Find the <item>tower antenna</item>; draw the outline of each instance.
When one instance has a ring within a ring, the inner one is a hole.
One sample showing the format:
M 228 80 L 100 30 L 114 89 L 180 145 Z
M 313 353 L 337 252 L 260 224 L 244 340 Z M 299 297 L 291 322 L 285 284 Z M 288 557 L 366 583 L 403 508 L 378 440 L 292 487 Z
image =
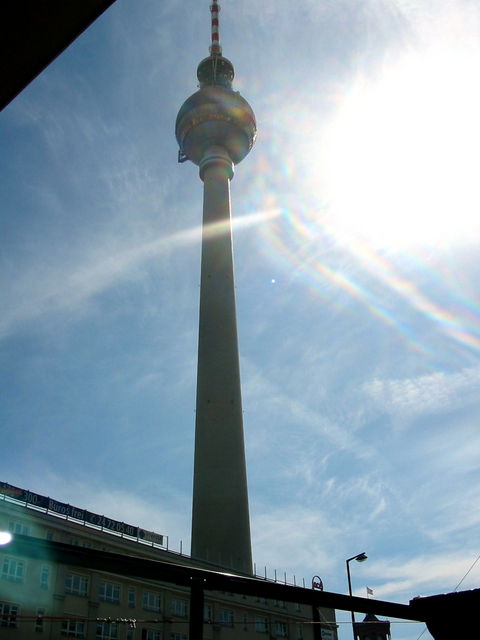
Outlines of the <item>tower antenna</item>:
M 209 48 L 210 54 L 212 56 L 222 55 L 222 49 L 219 40 L 219 15 L 220 7 L 217 0 L 212 0 L 212 4 L 210 5 L 211 17 L 211 44 Z

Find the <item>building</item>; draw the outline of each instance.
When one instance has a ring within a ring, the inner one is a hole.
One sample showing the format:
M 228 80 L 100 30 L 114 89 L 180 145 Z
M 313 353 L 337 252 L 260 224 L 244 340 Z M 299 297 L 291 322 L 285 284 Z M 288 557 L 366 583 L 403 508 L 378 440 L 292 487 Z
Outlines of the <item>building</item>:
M 364 618 L 362 622 L 355 622 L 353 626 L 355 640 L 391 640 L 390 627 L 390 622 L 387 620 L 380 620 L 375 614 L 367 614 Z
M 80 640 L 188 640 L 189 606 L 189 590 L 171 584 L 148 580 L 137 580 L 113 574 L 8 554 L 8 545 L 0 548 L 0 630 L 2 639 L 76 638 Z M 190 556 L 168 550 L 168 537 L 132 526 L 1 483 L 0 488 L 0 530 L 77 546 L 210 569 L 209 562 L 194 561 Z M 209 640 L 240 640 L 270 638 L 294 640 L 315 640 L 312 624 L 312 608 L 307 605 L 223 592 L 210 593 L 204 598 L 204 639 Z M 336 640 L 336 624 L 324 624 L 317 640 Z M 319 618 L 324 621 L 334 621 L 334 611 L 319 609 Z

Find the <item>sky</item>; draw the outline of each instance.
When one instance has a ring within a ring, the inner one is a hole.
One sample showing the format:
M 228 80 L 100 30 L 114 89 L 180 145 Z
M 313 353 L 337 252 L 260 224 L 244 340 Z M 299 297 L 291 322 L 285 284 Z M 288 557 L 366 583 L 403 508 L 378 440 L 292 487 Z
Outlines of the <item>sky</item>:
M 234 84 L 255 110 L 258 128 L 256 146 L 235 171 L 232 186 L 237 305 L 253 552 L 258 572 L 309 582 L 318 574 L 329 591 L 347 593 L 345 558 L 366 551 L 369 561 L 351 566 L 354 593 L 406 604 L 414 596 L 453 591 L 471 568 L 459 589 L 479 587 L 480 477 L 480 288 L 480 184 L 478 180 L 480 137 L 480 5 L 473 0 L 222 0 L 220 18 L 221 43 L 236 72 Z M 170 548 L 189 550 L 199 289 L 202 185 L 193 163 L 178 164 L 174 125 L 180 104 L 196 90 L 196 66 L 208 53 L 210 21 L 208 0 L 119 0 L 0 114 L 1 209 L 0 330 L 1 371 L 0 480 L 169 536 Z M 422 624 L 395 622 L 391 627 L 394 640 L 430 639 Z M 341 640 L 351 637 L 348 613 L 338 612 Z

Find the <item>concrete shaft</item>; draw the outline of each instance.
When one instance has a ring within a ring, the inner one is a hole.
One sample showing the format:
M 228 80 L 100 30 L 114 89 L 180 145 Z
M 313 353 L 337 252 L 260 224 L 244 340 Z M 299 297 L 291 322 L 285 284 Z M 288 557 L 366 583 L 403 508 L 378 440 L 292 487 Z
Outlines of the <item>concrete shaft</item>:
M 224 148 L 212 147 L 205 153 L 200 166 L 200 175 L 204 183 L 204 196 L 199 335 L 192 529 L 192 556 L 243 573 L 252 574 L 250 529 L 241 396 L 235 298 L 230 203 L 230 180 L 233 175 L 233 163 Z

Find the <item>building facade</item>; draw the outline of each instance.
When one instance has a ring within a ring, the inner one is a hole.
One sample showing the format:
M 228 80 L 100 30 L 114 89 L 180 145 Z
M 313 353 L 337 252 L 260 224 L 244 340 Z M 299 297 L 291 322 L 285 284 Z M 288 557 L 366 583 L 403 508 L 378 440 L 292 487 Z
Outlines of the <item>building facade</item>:
M 81 640 L 188 640 L 189 626 L 189 590 L 170 584 L 122 576 L 36 559 L 12 556 L 6 546 L 0 548 L 0 637 L 15 640 L 74 638 Z M 73 545 L 173 563 L 212 569 L 207 563 L 194 560 L 189 556 L 167 550 L 166 537 L 124 535 L 103 526 L 89 524 L 78 519 L 81 510 L 76 510 L 77 518 L 23 502 L 9 495 L 0 494 L 0 530 Z M 303 604 L 265 599 L 224 592 L 208 592 L 205 597 L 204 614 L 204 640 L 238 640 L 263 639 L 314 640 L 311 607 Z M 323 625 L 319 636 L 322 640 L 337 640 L 334 611 L 320 609 L 320 620 L 334 623 Z

